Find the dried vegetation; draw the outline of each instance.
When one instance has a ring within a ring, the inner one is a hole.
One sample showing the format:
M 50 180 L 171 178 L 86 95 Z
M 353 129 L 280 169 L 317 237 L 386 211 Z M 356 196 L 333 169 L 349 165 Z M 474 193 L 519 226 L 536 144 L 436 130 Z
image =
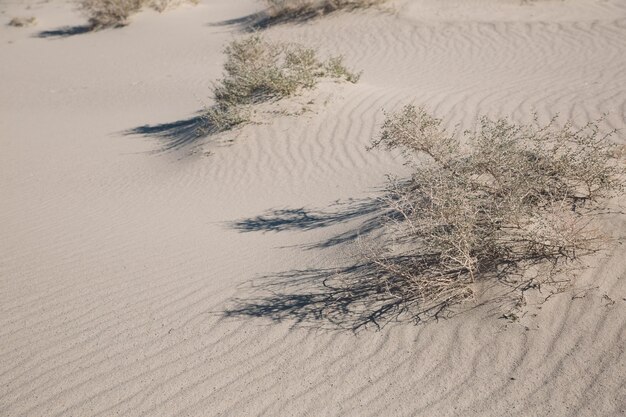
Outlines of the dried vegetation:
M 253 105 L 294 95 L 305 89 L 313 89 L 322 78 L 344 80 L 354 83 L 358 81 L 360 74 L 349 71 L 343 64 L 343 58 L 339 56 L 324 60 L 319 58 L 315 49 L 295 43 L 272 42 L 257 34 L 232 41 L 225 49 L 226 59 L 224 67 L 225 73 L 223 78 L 216 83 L 213 90 L 216 105 L 206 110 L 206 134 L 227 130 L 237 125 L 250 120 Z
M 18 27 L 28 27 L 33 26 L 37 24 L 37 20 L 35 17 L 31 16 L 32 17 L 16 17 L 11 19 L 8 24 L 9 26 Z
M 437 314 L 447 307 L 474 297 L 476 285 L 482 282 L 500 282 L 521 290 L 551 284 L 556 272 L 575 264 L 581 256 L 600 250 L 608 240 L 598 230 L 596 214 L 605 209 L 608 199 L 624 192 L 624 162 L 615 158 L 617 148 L 609 139 L 610 134 L 601 133 L 598 123 L 591 123 L 579 129 L 568 123 L 559 127 L 556 119 L 547 124 L 518 125 L 504 119 L 494 120 L 482 117 L 478 130 L 459 135 L 442 128 L 442 121 L 428 114 L 424 109 L 407 106 L 402 111 L 388 116 L 382 128 L 382 133 L 372 146 L 402 151 L 413 174 L 408 180 L 390 179 L 388 192 L 383 199 L 388 214 L 382 246 L 375 250 L 367 249 L 367 256 L 378 272 L 374 278 L 386 292 L 406 305 L 416 304 L 420 314 Z
M 128 24 L 130 16 L 138 12 L 144 7 L 149 7 L 160 12 L 186 1 L 196 4 L 198 0 L 77 0 L 79 10 L 88 18 L 89 26 L 94 30 L 111 27 L 118 27 Z

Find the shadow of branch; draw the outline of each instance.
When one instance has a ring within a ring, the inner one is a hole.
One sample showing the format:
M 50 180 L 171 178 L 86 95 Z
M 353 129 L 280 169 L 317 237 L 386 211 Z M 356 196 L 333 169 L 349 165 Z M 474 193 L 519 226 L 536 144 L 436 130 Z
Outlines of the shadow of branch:
M 142 125 L 123 132 L 126 135 L 139 135 L 147 137 L 151 137 L 159 139 L 163 143 L 162 151 L 166 151 L 178 149 L 192 144 L 211 133 L 206 119 L 200 114 L 193 117 L 173 122 L 153 125 Z
M 242 31 L 250 33 L 271 28 L 271 27 L 290 23 L 293 24 L 302 24 L 325 14 L 329 14 L 329 11 L 311 10 L 307 10 L 302 12 L 291 14 L 287 14 L 273 15 L 267 11 L 263 11 L 251 14 L 238 18 L 226 20 L 210 24 L 210 26 L 224 26 L 237 27 Z
M 439 321 L 484 308 L 483 317 L 508 318 L 525 306 L 525 292 L 530 290 L 537 291 L 544 302 L 554 295 L 567 290 L 558 288 L 542 293 L 540 282 L 528 277 L 512 278 L 518 271 L 502 271 L 483 281 L 483 295 L 480 300 L 464 291 L 457 291 L 451 286 L 451 291 L 444 291 L 437 295 L 427 289 L 421 291 L 410 288 L 412 283 L 404 277 L 381 269 L 376 260 L 365 260 L 348 267 L 339 268 L 294 270 L 263 277 L 258 282 L 250 282 L 241 290 L 248 293 L 246 297 L 235 298 L 220 314 L 225 318 L 262 318 L 277 322 L 290 322 L 298 326 L 308 326 L 330 330 L 345 330 L 355 332 L 372 329 L 378 331 L 391 324 L 411 323 L 416 325 Z M 403 255 L 386 258 L 389 263 L 407 268 L 423 269 L 424 279 L 428 279 L 430 265 L 436 265 L 436 255 Z
M 289 209 L 272 209 L 263 214 L 258 216 L 237 221 L 232 223 L 233 228 L 242 232 L 278 232 L 290 230 L 310 230 L 334 225 L 344 223 L 373 214 L 385 208 L 378 199 L 370 198 L 360 200 L 355 200 L 351 199 L 344 202 L 336 202 L 333 206 L 335 210 L 322 210 L 301 208 Z
M 356 200 L 352 199 L 336 202 L 330 210 L 309 209 L 302 207 L 298 208 L 272 209 L 258 216 L 239 220 L 228 224 L 234 229 L 243 233 L 256 232 L 306 231 L 354 222 L 356 225 L 325 240 L 308 245 L 306 249 L 325 248 L 353 241 L 360 236 L 369 234 L 382 226 L 382 220 L 394 215 L 388 209 L 382 200 L 378 198 L 365 198 Z
M 78 25 L 76 26 L 68 26 L 62 27 L 55 29 L 38 32 L 34 37 L 41 38 L 64 38 L 68 37 L 87 33 L 93 31 L 94 27 L 90 25 Z
M 377 257 L 376 250 L 361 254 L 363 259 L 351 266 L 343 268 L 295 270 L 264 277 L 257 284 L 249 283 L 249 297 L 235 299 L 222 315 L 229 318 L 240 317 L 267 318 L 276 322 L 289 321 L 299 325 L 312 325 L 316 327 L 357 331 L 371 327 L 379 329 L 396 322 L 412 322 L 416 324 L 453 316 L 461 312 L 489 305 L 492 309 L 489 313 L 517 309 L 523 301 L 524 293 L 530 289 L 540 288 L 539 281 L 524 273 L 534 266 L 545 266 L 535 272 L 551 278 L 564 270 L 573 271 L 573 265 L 550 263 L 551 259 L 534 252 L 511 253 L 506 257 L 481 264 L 481 286 L 489 289 L 489 295 L 479 302 L 475 298 L 474 280 L 464 268 L 441 268 L 441 254 L 426 246 L 401 254 L 384 254 L 383 258 Z M 311 245 L 307 248 L 329 247 L 354 240 L 358 237 L 367 235 L 383 226 L 390 219 L 401 221 L 388 211 L 384 198 L 367 198 L 335 203 L 335 210 L 308 210 L 304 208 L 271 210 L 262 215 L 234 222 L 230 226 L 242 232 L 273 232 L 310 230 L 360 220 L 357 226 L 323 241 Z
M 385 0 L 378 2 L 339 2 L 332 0 L 325 1 L 295 2 L 281 6 L 269 6 L 264 10 L 234 19 L 230 19 L 210 24 L 213 26 L 237 26 L 242 30 L 248 32 L 253 32 L 270 28 L 276 26 L 286 24 L 302 24 L 320 17 L 329 15 L 340 12 L 350 12 L 375 7 L 381 9 L 380 4 Z
M 315 269 L 290 271 L 262 278 L 259 286 L 251 285 L 249 289 L 253 295 L 249 298 L 233 300 L 234 305 L 223 313 L 225 317 L 264 317 L 276 321 L 291 320 L 298 324 L 310 324 L 314 322 L 316 326 L 357 331 L 371 325 L 379 329 L 390 322 L 398 320 L 415 306 L 414 302 L 393 295 L 377 276 L 379 270 L 373 262 L 365 261 L 352 266 L 335 269 Z M 354 241 L 358 237 L 371 233 L 382 225 L 381 219 L 389 214 L 383 201 L 378 197 L 335 202 L 333 209 L 321 210 L 301 208 L 289 209 L 272 209 L 261 215 L 233 222 L 229 226 L 243 233 L 260 232 L 304 231 L 356 222 L 356 226 L 320 242 L 309 245 L 308 249 L 328 247 Z M 419 321 L 419 314 L 410 314 L 410 320 Z
M 289 320 L 297 324 L 314 324 L 320 327 L 356 331 L 370 327 L 379 329 L 392 322 L 404 319 L 419 322 L 419 314 L 415 311 L 411 314 L 407 314 L 418 305 L 414 302 L 408 302 L 392 295 L 374 277 L 376 270 L 371 263 L 362 263 L 347 268 L 339 269 L 315 269 L 290 271 L 271 277 L 264 277 L 261 286 L 251 286 L 251 291 L 258 295 L 248 298 L 234 300 L 232 306 L 224 311 L 224 317 L 264 317 L 276 322 Z

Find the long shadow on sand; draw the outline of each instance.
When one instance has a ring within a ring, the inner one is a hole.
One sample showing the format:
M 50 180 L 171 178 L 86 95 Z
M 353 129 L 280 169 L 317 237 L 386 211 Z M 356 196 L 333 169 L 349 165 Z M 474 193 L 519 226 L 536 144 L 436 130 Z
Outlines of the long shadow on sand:
M 394 296 L 389 290 L 389 281 L 381 279 L 381 271 L 374 262 L 364 261 L 345 268 L 294 270 L 260 278 L 258 281 L 248 283 L 247 287 L 239 289 L 250 294 L 246 298 L 235 298 L 223 313 L 225 318 L 265 318 L 275 322 L 289 321 L 296 325 L 309 325 L 325 329 L 358 331 L 370 328 L 380 329 L 391 323 L 410 322 L 417 324 L 425 321 L 451 317 L 454 313 L 445 301 L 437 304 L 423 305 L 418 297 L 411 298 Z M 399 257 L 394 262 L 415 262 L 415 258 Z
M 239 289 L 244 295 L 231 301 L 222 314 L 225 318 L 266 318 L 276 322 L 289 321 L 296 325 L 310 325 L 320 328 L 357 331 L 372 327 L 378 329 L 395 322 L 408 322 L 419 323 L 451 317 L 460 312 L 490 304 L 497 315 L 503 307 L 512 308 L 519 299 L 519 294 L 534 287 L 534 280 L 508 281 L 508 277 L 514 277 L 515 266 L 508 268 L 505 264 L 493 271 L 492 288 L 499 288 L 489 299 L 469 307 L 458 308 L 457 303 L 464 298 L 454 296 L 444 297 L 427 302 L 418 291 L 406 291 L 407 279 L 380 265 L 376 255 L 364 253 L 356 258 L 347 260 L 352 264 L 335 268 L 317 268 L 287 271 L 265 276 L 249 282 Z M 391 215 L 382 199 L 372 198 L 335 203 L 335 210 L 280 209 L 268 211 L 264 214 L 230 223 L 231 227 L 242 232 L 266 232 L 305 231 L 354 221 L 356 226 L 322 241 L 306 246 L 305 249 L 326 248 L 352 241 L 360 236 L 374 236 Z M 427 276 L 433 265 L 438 264 L 438 254 L 429 253 L 427 249 L 422 253 L 386 255 L 386 264 L 394 264 L 397 270 L 423 271 Z M 394 217 L 395 223 L 402 220 L 398 217 Z
M 235 299 L 230 307 L 224 311 L 224 317 L 242 317 L 268 318 L 274 322 L 291 321 L 295 324 L 308 324 L 315 322 L 322 327 L 358 330 L 371 324 L 379 328 L 389 321 L 400 315 L 406 307 L 399 304 L 399 300 L 392 297 L 385 297 L 384 289 L 376 285 L 374 280 L 368 279 L 374 271 L 367 263 L 341 269 L 321 269 L 295 270 L 261 278 L 258 283 L 250 283 L 246 291 L 250 293 L 250 297 Z M 357 279 L 358 285 L 347 286 L 336 277 Z
M 417 299 L 398 298 L 389 291 L 389 286 L 393 279 L 381 279 L 381 271 L 373 260 L 360 260 L 349 266 L 327 269 L 293 270 L 259 278 L 239 290 L 249 293 L 249 297 L 233 299 L 231 305 L 222 313 L 226 317 L 264 317 L 276 322 L 290 320 L 297 324 L 313 324 L 320 327 L 357 331 L 370 326 L 380 328 L 391 322 L 409 320 L 417 323 L 427 316 L 438 318 L 443 316 L 446 304 L 432 305 L 422 309 Z M 382 225 L 381 218 L 390 215 L 380 199 L 370 198 L 336 203 L 334 211 L 308 210 L 303 208 L 271 210 L 264 214 L 232 223 L 231 227 L 242 232 L 264 232 L 305 231 L 354 221 L 358 225 L 323 241 L 312 244 L 306 248 L 324 248 L 352 241 L 358 237 L 372 233 Z M 421 262 L 413 257 L 396 257 L 395 262 Z
M 540 288 L 532 279 L 517 283 L 506 282 L 505 273 L 495 279 L 483 289 L 490 296 L 470 305 L 460 305 L 461 299 L 450 298 L 428 301 L 417 292 L 401 291 L 408 284 L 404 278 L 381 269 L 374 259 L 362 259 L 347 267 L 295 270 L 264 276 L 238 288 L 245 296 L 233 299 L 221 313 L 224 318 L 264 318 L 276 323 L 289 322 L 296 326 L 307 326 L 330 330 L 345 330 L 356 332 L 372 328 L 378 330 L 395 323 L 412 323 L 416 325 L 450 318 L 486 306 L 485 313 L 490 316 L 515 321 L 515 315 L 507 314 L 519 307 L 520 296 L 526 291 Z M 398 267 L 417 269 L 435 261 L 429 254 L 421 256 L 397 256 L 386 259 Z M 556 292 L 549 292 L 544 301 Z
M 87 33 L 93 31 L 93 27 L 89 25 L 79 25 L 77 26 L 67 26 L 55 29 L 40 32 L 35 35 L 35 37 L 40 38 L 64 38 L 68 37 Z
M 238 18 L 226 20 L 209 24 L 209 26 L 224 26 L 235 27 L 245 32 L 254 32 L 267 29 L 274 26 L 290 23 L 299 24 L 304 23 L 320 16 L 320 13 L 312 13 L 312 12 L 300 14 L 293 16 L 272 16 L 266 12 L 263 11 Z
M 368 234 L 380 226 L 380 215 L 386 211 L 384 205 L 379 199 L 369 198 L 358 200 L 349 200 L 345 202 L 337 202 L 331 207 L 335 210 L 321 210 L 301 208 L 285 209 L 272 209 L 261 215 L 232 222 L 231 227 L 241 232 L 279 232 L 293 230 L 305 231 L 347 223 L 353 221 L 360 221 L 358 225 L 323 241 L 313 244 L 308 248 L 321 248 L 333 246 L 355 240 L 358 236 Z
M 340 8 L 333 6 L 331 2 L 325 6 L 318 8 L 307 8 L 297 11 L 290 11 L 282 13 L 274 14 L 267 10 L 265 10 L 237 18 L 211 23 L 210 26 L 225 26 L 236 27 L 245 32 L 254 32 L 285 24 L 302 24 L 320 17 L 340 12 L 348 12 L 363 8 L 357 7 L 346 7 Z
M 192 144 L 202 138 L 207 136 L 210 129 L 205 118 L 200 114 L 190 118 L 168 123 L 152 125 L 144 125 L 127 130 L 122 134 L 129 135 L 138 135 L 155 138 L 161 141 L 163 145 L 162 151 L 166 151 L 178 149 Z

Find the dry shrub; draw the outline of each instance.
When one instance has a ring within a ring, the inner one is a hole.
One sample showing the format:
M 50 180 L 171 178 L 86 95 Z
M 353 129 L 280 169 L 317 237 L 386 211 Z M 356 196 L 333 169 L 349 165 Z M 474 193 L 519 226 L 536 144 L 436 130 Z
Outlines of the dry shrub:
M 33 26 L 37 24 L 37 19 L 34 17 L 15 17 L 10 20 L 8 24 L 9 26 L 18 27 L 26 27 Z
M 624 164 L 614 158 L 616 146 L 607 139 L 610 134 L 601 134 L 598 123 L 591 123 L 578 130 L 569 123 L 559 128 L 554 119 L 546 125 L 518 125 L 504 119 L 494 120 L 482 117 L 478 131 L 458 135 L 443 128 L 441 120 L 433 117 L 420 108 L 409 105 L 399 112 L 388 116 L 382 128 L 382 133 L 372 146 L 401 150 L 413 174 L 408 180 L 390 179 L 388 196 L 383 199 L 390 211 L 382 248 L 367 254 L 379 272 L 375 275 L 387 292 L 407 303 L 419 303 L 422 312 L 439 312 L 443 308 L 473 297 L 475 284 L 480 281 L 516 282 L 520 288 L 549 283 L 553 271 L 601 248 L 604 240 L 594 224 L 595 214 L 605 207 L 608 198 L 624 192 Z M 540 275 L 531 278 L 527 271 L 531 269 Z
M 341 56 L 331 58 L 325 61 L 319 58 L 315 50 L 296 43 L 271 42 L 256 34 L 239 40 L 234 40 L 225 49 L 226 58 L 224 78 L 218 81 L 214 88 L 215 106 L 206 111 L 207 124 L 211 132 L 226 130 L 249 119 L 250 106 L 256 104 L 293 95 L 304 89 L 311 89 L 323 78 L 343 79 L 354 83 L 358 81 L 360 74 L 351 72 L 343 65 Z
M 179 6 L 184 3 L 198 4 L 199 0 L 151 0 L 147 2 L 148 6 L 159 12 L 162 12 L 169 9 Z
M 271 19 L 282 20 L 298 19 L 307 18 L 330 13 L 339 10 L 352 10 L 370 7 L 384 3 L 387 0 L 265 0 L 269 7 L 268 13 Z
M 138 12 L 144 7 L 150 7 L 161 12 L 174 5 L 178 5 L 186 0 L 78 0 L 78 8 L 89 18 L 89 26 L 94 29 L 100 29 L 110 27 L 117 27 L 126 25 L 130 16 Z M 193 3 L 197 3 L 197 0 L 188 0 Z
M 89 24 L 92 28 L 97 29 L 108 27 L 115 27 L 127 24 L 129 16 L 137 12 L 144 6 L 145 0 L 79 0 L 78 5 L 79 9 L 88 17 Z

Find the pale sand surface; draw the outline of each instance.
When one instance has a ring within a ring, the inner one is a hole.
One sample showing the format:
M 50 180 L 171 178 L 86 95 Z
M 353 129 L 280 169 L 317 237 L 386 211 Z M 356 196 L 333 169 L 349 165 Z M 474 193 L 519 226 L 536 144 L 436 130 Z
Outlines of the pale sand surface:
M 501 115 L 527 122 L 535 110 L 543 121 L 558 113 L 581 124 L 608 112 L 607 123 L 612 128 L 626 128 L 626 3 L 622 0 L 539 0 L 522 5 L 518 0 L 398 0 L 393 11 L 340 14 L 300 25 L 269 28 L 267 36 L 312 44 L 329 53 L 343 53 L 348 64 L 365 72 L 357 85 L 324 84 L 308 96 L 312 110 L 299 117 L 277 116 L 262 124 L 160 153 L 171 140 L 123 133 L 133 128 L 187 120 L 209 102 L 209 86 L 221 75 L 223 45 L 241 33 L 241 26 L 219 24 L 261 10 L 259 2 L 207 0 L 161 14 L 149 11 L 138 14 L 129 27 L 60 38 L 35 36 L 41 31 L 84 23 L 66 2 L 0 1 L 0 416 L 614 416 L 626 414 L 626 253 L 623 244 L 588 263 L 601 266 L 576 277 L 576 291 L 553 296 L 541 305 L 531 305 L 519 324 L 506 321 L 491 307 L 478 308 L 446 320 L 416 326 L 406 321 L 352 333 L 307 316 L 297 325 L 297 308 L 282 312 L 251 308 L 248 315 L 223 316 L 237 301 L 266 295 L 261 289 L 287 276 L 285 284 L 272 287 L 278 295 L 320 286 L 305 272 L 349 264 L 353 242 L 324 242 L 359 227 L 366 215 L 329 216 L 328 224 L 268 220 L 272 210 L 299 209 L 335 214 L 376 195 L 388 172 L 403 174 L 398 157 L 365 150 L 383 118 L 383 113 L 412 100 L 461 127 L 471 127 L 478 114 Z M 626 235 L 624 215 L 605 219 L 612 235 L 623 240 Z M 38 18 L 37 27 L 13 28 L 5 25 L 12 17 L 31 15 Z M 626 142 L 623 132 L 615 140 Z

